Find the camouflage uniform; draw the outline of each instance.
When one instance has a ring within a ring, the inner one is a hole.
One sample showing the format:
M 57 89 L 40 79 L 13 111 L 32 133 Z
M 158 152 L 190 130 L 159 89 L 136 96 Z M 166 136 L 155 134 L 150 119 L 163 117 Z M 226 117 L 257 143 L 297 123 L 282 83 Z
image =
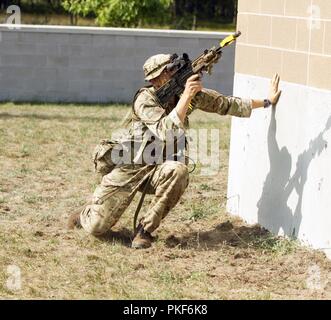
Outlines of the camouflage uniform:
M 128 139 L 139 136 L 143 139 L 150 132 L 161 141 L 166 141 L 169 130 L 185 130 L 189 127 L 188 116 L 196 109 L 221 115 L 231 115 L 241 117 L 251 117 L 251 100 L 246 100 L 234 97 L 226 97 L 213 90 L 204 89 L 196 95 L 192 102 L 184 123 L 180 120 L 174 107 L 178 100 L 171 101 L 164 109 L 159 103 L 156 97 L 154 88 L 142 88 L 136 96 L 133 104 L 131 124 Z M 101 183 L 96 189 L 92 197 L 91 204 L 87 205 L 80 215 L 81 224 L 86 231 L 95 235 L 100 235 L 108 231 L 119 219 L 132 200 L 137 191 L 141 191 L 155 166 L 143 163 L 139 164 L 133 164 L 119 166 L 103 177 Z M 140 221 L 144 229 L 151 233 L 159 226 L 161 221 L 178 202 L 188 185 L 189 176 L 186 164 L 179 161 L 168 160 L 158 165 L 155 173 L 147 188 L 147 194 L 155 194 L 149 208 Z M 147 60 L 144 66 L 147 81 L 159 75 L 164 69 L 171 55 L 156 55 Z M 157 67 L 155 72 L 155 64 Z

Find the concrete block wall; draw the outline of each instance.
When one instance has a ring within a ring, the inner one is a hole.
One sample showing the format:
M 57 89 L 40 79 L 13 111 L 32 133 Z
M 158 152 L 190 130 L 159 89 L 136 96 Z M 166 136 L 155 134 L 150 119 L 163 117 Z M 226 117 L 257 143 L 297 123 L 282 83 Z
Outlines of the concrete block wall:
M 281 76 L 282 95 L 277 108 L 273 108 L 254 111 L 250 119 L 233 119 L 230 153 L 228 192 L 228 211 L 243 218 L 250 223 L 259 223 L 274 233 L 297 237 L 315 248 L 323 249 L 331 257 L 331 200 L 330 193 L 331 187 L 330 152 L 331 130 L 331 42 L 327 32 L 331 30 L 331 2 L 322 0 L 239 0 L 238 28 L 244 34 L 238 41 L 236 51 L 234 95 L 263 99 L 267 97 L 270 78 L 277 71 Z
M 130 103 L 137 89 L 144 85 L 142 65 L 149 56 L 160 53 L 188 53 L 192 59 L 199 55 L 203 50 L 218 44 L 220 39 L 224 38 L 228 33 L 134 29 L 44 26 L 21 25 L 19 29 L 10 30 L 7 25 L 0 25 L 0 101 L 6 101 L 85 102 L 121 102 Z M 223 60 L 215 67 L 213 75 L 204 77 L 204 86 L 218 90 L 228 95 L 233 94 L 234 60 L 234 46 L 224 49 Z

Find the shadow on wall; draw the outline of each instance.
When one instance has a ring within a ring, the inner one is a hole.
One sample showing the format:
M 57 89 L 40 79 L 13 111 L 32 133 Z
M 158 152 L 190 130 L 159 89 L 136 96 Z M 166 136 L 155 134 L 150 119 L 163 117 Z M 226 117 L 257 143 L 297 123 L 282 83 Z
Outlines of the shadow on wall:
M 291 176 L 292 158 L 286 147 L 279 148 L 276 138 L 276 128 L 275 109 L 273 107 L 271 121 L 268 132 L 268 151 L 270 162 L 270 171 L 265 180 L 261 197 L 257 204 L 258 208 L 258 223 L 265 227 L 277 235 L 281 228 L 285 235 L 296 238 L 299 232 L 302 218 L 302 204 L 304 188 L 307 178 L 307 173 L 310 165 L 313 159 L 321 154 L 323 150 L 327 148 L 327 141 L 323 138 L 323 134 L 331 128 L 331 116 L 327 122 L 325 128 L 315 139 L 311 140 L 307 149 L 298 156 L 295 173 Z M 298 198 L 294 213 L 287 204 L 292 191 L 296 192 Z

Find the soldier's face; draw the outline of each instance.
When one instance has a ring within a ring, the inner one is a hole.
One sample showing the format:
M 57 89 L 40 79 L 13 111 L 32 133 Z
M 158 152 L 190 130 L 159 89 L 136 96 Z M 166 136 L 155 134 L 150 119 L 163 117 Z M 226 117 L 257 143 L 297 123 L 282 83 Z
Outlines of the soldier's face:
M 174 72 L 169 71 L 165 69 L 157 78 L 151 80 L 152 85 L 157 89 L 164 85 L 171 77 Z

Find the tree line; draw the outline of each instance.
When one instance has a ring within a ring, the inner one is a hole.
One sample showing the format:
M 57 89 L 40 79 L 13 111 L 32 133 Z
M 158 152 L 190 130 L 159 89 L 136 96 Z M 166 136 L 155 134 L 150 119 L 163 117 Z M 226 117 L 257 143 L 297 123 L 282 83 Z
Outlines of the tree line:
M 94 19 L 96 24 L 100 26 L 123 27 L 138 27 L 150 24 L 165 25 L 169 25 L 175 29 L 196 29 L 200 21 L 214 21 L 218 23 L 234 23 L 236 18 L 237 8 L 237 0 L 206 0 L 202 1 L 194 0 L 18 0 L 14 1 L 0 0 L 0 8 L 3 9 L 12 4 L 20 6 L 22 12 L 44 15 L 49 14 L 66 14 L 71 17 L 71 24 L 77 23 L 77 17 L 88 17 Z

